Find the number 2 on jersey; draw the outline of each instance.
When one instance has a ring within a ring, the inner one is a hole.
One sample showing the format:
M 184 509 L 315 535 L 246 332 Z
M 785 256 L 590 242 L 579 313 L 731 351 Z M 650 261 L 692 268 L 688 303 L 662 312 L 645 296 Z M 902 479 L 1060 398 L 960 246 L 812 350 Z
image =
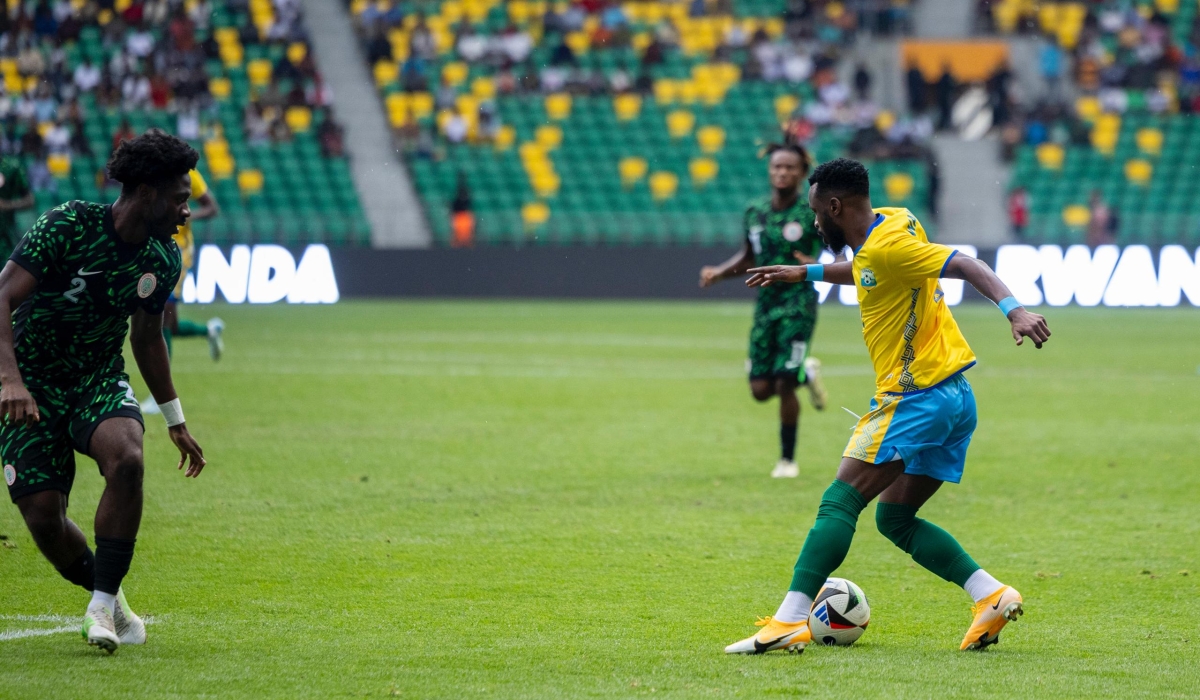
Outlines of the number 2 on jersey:
M 64 292 L 63 296 L 73 303 L 78 303 L 78 297 L 86 289 L 86 283 L 84 279 L 80 277 L 76 277 L 72 279 L 72 286 L 70 290 Z

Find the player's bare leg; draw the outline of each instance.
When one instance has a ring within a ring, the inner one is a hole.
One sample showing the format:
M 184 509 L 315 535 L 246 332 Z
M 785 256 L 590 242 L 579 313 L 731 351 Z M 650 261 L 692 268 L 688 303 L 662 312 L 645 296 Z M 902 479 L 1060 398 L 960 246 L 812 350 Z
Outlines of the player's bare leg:
M 143 429 L 140 421 L 127 417 L 115 417 L 102 421 L 92 434 L 88 447 L 89 453 L 96 461 L 107 483 L 96 513 L 95 526 L 97 548 L 96 553 L 95 588 L 85 619 L 83 632 L 89 643 L 113 653 L 122 643 L 121 637 L 132 637 L 131 643 L 141 643 L 145 640 L 144 624 L 124 606 L 117 605 L 122 596 L 121 583 L 129 568 L 141 519 L 143 503 Z M 122 636 L 117 629 L 118 607 L 125 611 Z
M 46 558 L 56 569 L 63 571 L 72 565 L 87 549 L 86 537 L 77 525 L 66 516 L 67 500 L 66 495 L 58 491 L 42 491 L 17 499 L 16 504 L 35 543 Z

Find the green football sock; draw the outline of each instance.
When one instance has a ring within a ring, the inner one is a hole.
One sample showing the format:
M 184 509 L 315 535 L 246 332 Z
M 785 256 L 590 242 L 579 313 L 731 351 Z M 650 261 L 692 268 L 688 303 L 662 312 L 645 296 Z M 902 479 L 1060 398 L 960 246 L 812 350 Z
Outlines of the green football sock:
M 176 335 L 180 337 L 203 336 L 207 336 L 208 330 L 205 324 L 187 320 L 179 319 L 177 325 Z
M 806 539 L 795 567 L 793 579 L 789 590 L 803 593 L 810 598 L 815 598 L 828 577 L 840 566 L 849 550 L 856 527 L 858 516 L 868 503 L 859 492 L 847 483 L 835 480 L 823 495 L 816 520 Z
M 969 555 L 951 535 L 939 527 L 916 516 L 917 508 L 909 505 L 879 502 L 876 512 L 876 520 L 879 531 L 922 566 L 947 581 L 963 586 L 969 577 L 980 568 Z

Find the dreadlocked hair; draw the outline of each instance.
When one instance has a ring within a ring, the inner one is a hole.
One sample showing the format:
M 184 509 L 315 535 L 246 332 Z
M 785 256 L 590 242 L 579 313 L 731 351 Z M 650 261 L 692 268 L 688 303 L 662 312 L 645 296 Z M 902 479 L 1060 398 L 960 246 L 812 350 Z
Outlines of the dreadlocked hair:
M 775 153 L 781 151 L 793 153 L 799 157 L 801 170 L 806 173 L 812 170 L 812 159 L 806 148 L 801 144 L 789 141 L 781 143 L 775 143 L 767 144 L 763 149 L 760 156 L 769 158 Z
M 110 177 L 119 182 L 129 191 L 143 183 L 158 188 L 172 180 L 183 176 L 196 167 L 200 155 L 187 142 L 160 129 L 151 129 L 143 134 L 120 144 L 105 166 Z

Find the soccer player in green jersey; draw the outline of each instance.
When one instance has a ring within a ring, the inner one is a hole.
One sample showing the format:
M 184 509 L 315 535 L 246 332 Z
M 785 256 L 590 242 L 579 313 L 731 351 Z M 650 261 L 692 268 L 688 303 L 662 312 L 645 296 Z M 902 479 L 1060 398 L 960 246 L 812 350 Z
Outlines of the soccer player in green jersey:
M 124 366 L 122 350 L 128 330 L 136 364 L 165 416 L 170 438 L 182 454 L 178 466 L 189 477 L 198 476 L 205 464 L 202 451 L 187 429 L 173 384 L 162 327 L 164 306 L 181 270 L 180 252 L 170 236 L 189 218 L 190 171 L 199 156 L 187 143 L 156 129 L 120 145 L 107 165 L 109 175 L 123 185 L 119 198 L 112 205 L 71 201 L 44 214 L 21 241 L 0 274 L 0 458 L 7 487 L 40 550 L 66 580 L 93 592 L 81 629 L 87 642 L 113 653 L 121 644 L 145 642 L 145 626 L 129 608 L 120 585 L 131 564 L 143 506 L 143 420 Z M 75 469 L 75 451 L 95 459 L 106 485 L 95 516 L 95 553 L 89 548 L 83 532 L 66 515 Z
M 17 229 L 15 211 L 31 208 L 34 204 L 34 200 L 24 165 L 19 158 L 11 155 L 5 155 L 0 158 L 0 259 L 5 260 L 10 256 L 20 237 Z
M 757 401 L 764 402 L 775 396 L 779 397 L 781 456 L 772 473 L 775 478 L 793 478 L 799 475 L 795 454 L 800 407 L 796 392 L 798 385 L 807 384 L 814 408 L 824 410 L 826 395 L 820 375 L 820 362 L 808 354 L 817 317 L 818 295 L 810 282 L 796 285 L 765 287 L 759 291 L 750 338 L 748 368 L 751 393 Z M 703 267 L 699 284 L 704 287 L 744 273 L 753 266 L 815 263 L 821 249 L 813 212 L 798 190 L 808 172 L 811 161 L 803 147 L 796 145 L 774 145 L 768 148 L 771 195 L 751 203 L 744 215 L 744 245 L 738 253 L 720 265 Z

